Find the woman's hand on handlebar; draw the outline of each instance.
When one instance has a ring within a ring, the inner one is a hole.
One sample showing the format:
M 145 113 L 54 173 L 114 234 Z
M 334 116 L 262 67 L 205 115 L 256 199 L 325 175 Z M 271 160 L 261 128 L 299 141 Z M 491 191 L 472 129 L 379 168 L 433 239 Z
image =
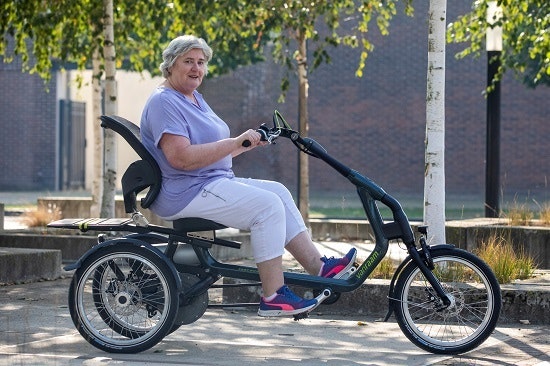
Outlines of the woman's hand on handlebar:
M 275 143 L 275 141 L 281 134 L 281 129 L 276 128 L 270 129 L 263 124 L 255 131 L 260 134 L 260 142 L 256 145 L 262 145 Z M 251 140 L 245 139 L 242 143 L 242 147 L 249 147 L 252 145 Z
M 237 154 L 232 156 L 235 156 L 245 151 L 250 150 L 258 146 L 262 146 L 267 144 L 267 141 L 262 141 L 262 135 L 258 132 L 252 129 L 249 129 L 237 137 L 238 145 L 244 148 L 242 150 L 240 149 Z

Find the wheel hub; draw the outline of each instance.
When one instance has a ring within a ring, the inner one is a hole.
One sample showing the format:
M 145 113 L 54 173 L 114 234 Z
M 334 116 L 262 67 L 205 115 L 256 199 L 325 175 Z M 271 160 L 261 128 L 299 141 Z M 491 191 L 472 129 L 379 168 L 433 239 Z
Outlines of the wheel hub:
M 142 296 L 138 288 L 132 285 L 128 284 L 122 285 L 121 283 L 119 286 L 119 290 L 114 296 L 114 307 L 118 315 L 130 315 L 136 312 L 138 308 L 138 305 L 141 301 Z
M 460 314 L 464 308 L 465 304 L 464 297 L 463 293 L 457 289 L 448 289 L 447 295 L 452 303 L 444 310 L 444 317 L 446 318 L 456 316 Z
M 129 306 L 130 302 L 130 294 L 126 292 L 124 292 L 117 294 L 115 297 L 115 301 L 118 307 L 125 307 Z

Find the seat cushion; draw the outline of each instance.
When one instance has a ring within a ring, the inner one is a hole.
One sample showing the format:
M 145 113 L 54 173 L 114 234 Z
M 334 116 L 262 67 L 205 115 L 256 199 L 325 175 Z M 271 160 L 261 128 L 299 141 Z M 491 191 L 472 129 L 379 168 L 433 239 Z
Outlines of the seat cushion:
M 226 228 L 226 226 L 210 220 L 199 218 L 184 218 L 173 221 L 173 227 L 176 231 L 181 232 L 187 232 L 206 231 L 217 230 Z

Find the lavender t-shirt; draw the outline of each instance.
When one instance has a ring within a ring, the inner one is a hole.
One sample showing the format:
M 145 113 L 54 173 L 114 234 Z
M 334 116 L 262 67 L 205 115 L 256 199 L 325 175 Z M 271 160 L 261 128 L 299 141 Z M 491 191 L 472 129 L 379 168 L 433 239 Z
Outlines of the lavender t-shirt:
M 161 217 L 168 217 L 176 214 L 186 207 L 195 196 L 200 193 L 204 186 L 213 181 L 225 177 L 233 177 L 232 164 L 232 159 L 230 155 L 210 165 L 194 170 L 181 170 L 173 168 L 168 162 L 159 145 L 162 135 L 166 133 L 183 136 L 189 139 L 192 144 L 200 144 L 212 142 L 229 137 L 230 133 L 227 124 L 216 115 L 205 101 L 200 93 L 194 91 L 198 106 L 192 103 L 177 91 L 160 86 L 153 93 L 148 100 L 143 111 L 140 124 L 142 142 L 158 163 L 162 173 L 162 185 L 159 195 L 151 206 L 151 210 Z

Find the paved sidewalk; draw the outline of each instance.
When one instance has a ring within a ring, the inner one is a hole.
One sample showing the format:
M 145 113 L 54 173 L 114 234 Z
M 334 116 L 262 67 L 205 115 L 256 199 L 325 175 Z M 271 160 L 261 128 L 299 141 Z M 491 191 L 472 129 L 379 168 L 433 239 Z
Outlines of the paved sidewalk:
M 74 328 L 67 307 L 67 291 L 70 279 L 0 287 L 0 366 L 23 365 L 175 365 L 300 365 L 489 365 L 550 366 L 550 327 L 518 324 L 499 326 L 491 337 L 477 349 L 465 355 L 451 356 L 429 354 L 417 348 L 403 335 L 395 322 L 381 323 L 361 315 L 343 317 L 313 315 L 308 319 L 296 322 L 289 318 L 260 318 L 252 311 L 219 310 L 209 309 L 203 317 L 193 324 L 182 327 L 151 349 L 139 354 L 109 354 L 96 349 L 87 343 Z
M 502 324 L 484 344 L 466 355 L 454 356 L 432 355 L 417 348 L 403 335 L 393 318 L 387 323 L 376 322 L 374 318 L 359 314 L 346 316 L 316 313 L 306 320 L 295 322 L 290 318 L 274 319 L 263 319 L 256 316 L 255 311 L 209 310 L 197 322 L 179 329 L 150 350 L 134 355 L 109 354 L 96 349 L 87 343 L 74 328 L 67 307 L 67 295 L 70 279 L 64 278 L 59 280 L 0 287 L 0 365 L 119 365 L 163 365 L 172 364 L 195 365 L 361 365 L 491 365 L 550 366 L 550 325 Z M 339 256 L 346 253 L 352 243 L 320 242 L 322 254 Z M 406 253 L 396 246 L 389 250 L 392 258 L 397 260 Z M 367 243 L 358 246 L 360 258 L 365 258 L 371 249 Z M 284 256 L 287 267 L 294 268 L 297 264 L 288 256 Z M 6 225 L 18 225 L 17 220 L 7 216 Z

